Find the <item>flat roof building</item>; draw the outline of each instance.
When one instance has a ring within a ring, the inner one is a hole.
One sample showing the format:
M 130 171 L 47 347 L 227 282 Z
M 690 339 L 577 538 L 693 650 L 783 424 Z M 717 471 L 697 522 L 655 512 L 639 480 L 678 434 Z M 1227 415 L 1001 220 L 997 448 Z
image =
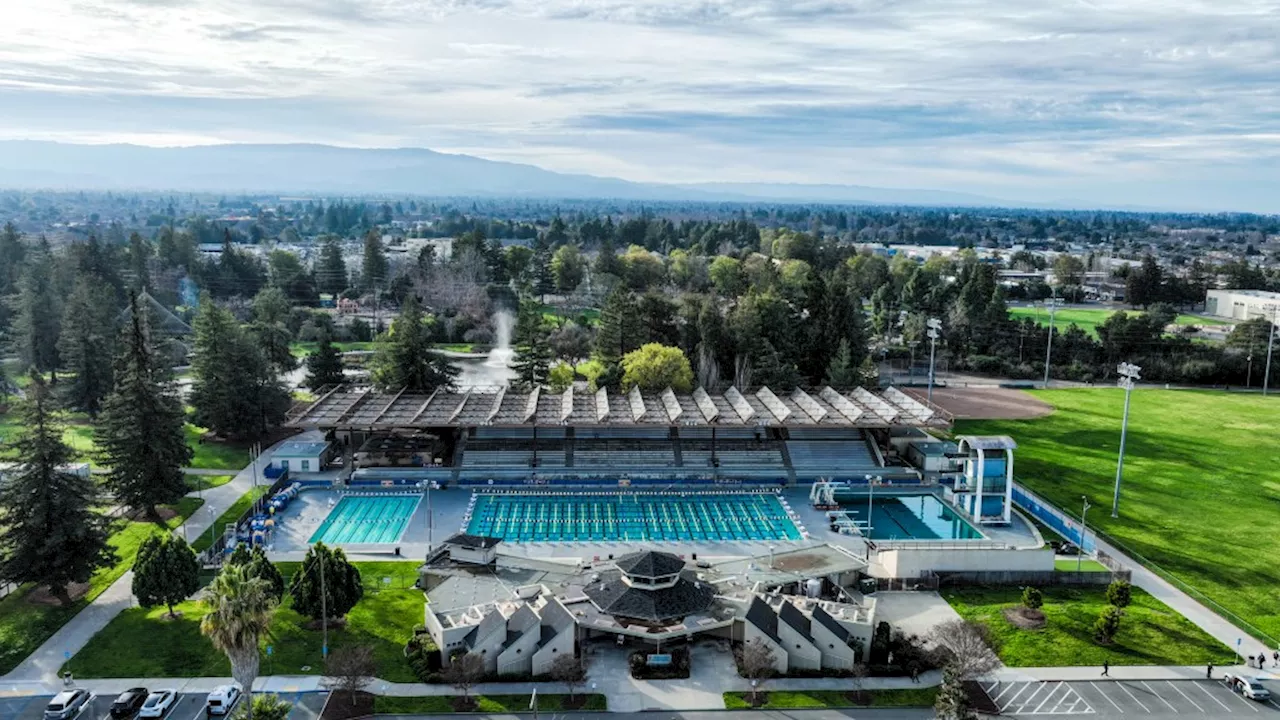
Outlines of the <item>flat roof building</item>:
M 1280 306 L 1280 293 L 1257 290 L 1234 290 L 1230 289 L 1220 290 L 1215 289 L 1207 291 L 1206 306 L 1206 313 L 1212 316 L 1242 321 L 1260 317 L 1272 317 Z

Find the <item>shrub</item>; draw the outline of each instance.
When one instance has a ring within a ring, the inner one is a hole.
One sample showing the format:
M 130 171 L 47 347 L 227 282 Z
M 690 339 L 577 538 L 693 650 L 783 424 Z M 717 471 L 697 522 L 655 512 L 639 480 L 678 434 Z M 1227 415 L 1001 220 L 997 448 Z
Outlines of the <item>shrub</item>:
M 1023 591 L 1021 600 L 1024 607 L 1028 609 L 1035 610 L 1041 608 L 1043 604 L 1043 597 L 1041 591 L 1034 587 L 1028 585 Z
M 1108 586 L 1106 594 L 1108 602 L 1116 608 L 1122 609 L 1128 606 L 1131 601 L 1131 588 L 1130 583 L 1122 580 L 1115 580 Z
M 1113 641 L 1120 628 L 1122 613 L 1118 607 L 1107 607 L 1103 611 L 1095 622 L 1093 629 L 1095 638 L 1099 643 L 1108 644 Z

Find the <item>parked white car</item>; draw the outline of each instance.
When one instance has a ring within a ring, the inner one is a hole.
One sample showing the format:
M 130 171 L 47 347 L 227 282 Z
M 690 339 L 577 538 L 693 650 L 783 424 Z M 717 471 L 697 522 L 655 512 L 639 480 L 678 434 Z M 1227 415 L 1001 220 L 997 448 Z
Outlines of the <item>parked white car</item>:
M 70 720 L 79 716 L 82 711 L 91 701 L 93 696 L 86 690 L 82 689 L 59 692 L 47 705 L 43 715 L 44 720 Z
M 229 684 L 216 687 L 207 697 L 205 709 L 207 717 L 228 715 L 239 700 L 242 694 L 241 687 L 237 684 Z
M 1231 690 L 1239 693 L 1246 698 L 1258 701 L 1265 701 L 1270 699 L 1270 693 L 1256 678 L 1229 674 L 1224 677 L 1224 681 Z
M 177 691 L 173 689 L 156 690 L 150 694 L 139 712 L 138 717 L 143 719 L 150 718 L 163 718 L 175 704 L 177 697 Z

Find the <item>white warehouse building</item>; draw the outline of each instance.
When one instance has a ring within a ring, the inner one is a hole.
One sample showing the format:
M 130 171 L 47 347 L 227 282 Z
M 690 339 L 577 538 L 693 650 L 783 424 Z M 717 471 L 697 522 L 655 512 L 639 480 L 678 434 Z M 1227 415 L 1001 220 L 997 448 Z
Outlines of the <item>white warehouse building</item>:
M 1213 316 L 1242 321 L 1260 317 L 1272 317 L 1280 306 L 1280 293 L 1256 290 L 1218 290 L 1214 289 L 1207 292 L 1206 305 L 1206 313 Z

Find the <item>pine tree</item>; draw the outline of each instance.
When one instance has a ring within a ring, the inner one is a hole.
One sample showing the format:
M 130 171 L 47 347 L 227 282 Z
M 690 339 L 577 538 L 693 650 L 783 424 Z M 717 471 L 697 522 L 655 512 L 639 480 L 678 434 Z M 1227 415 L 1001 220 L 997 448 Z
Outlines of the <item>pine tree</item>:
M 219 307 L 206 297 L 201 303 L 195 322 L 195 348 L 192 362 L 193 382 L 189 401 L 195 409 L 194 422 L 226 437 L 259 437 L 282 422 L 292 402 L 292 397 L 261 350 L 247 332 L 241 328 L 228 311 Z
M 341 294 L 348 286 L 347 270 L 339 239 L 331 235 L 326 237 L 322 245 L 319 259 L 316 265 L 315 272 L 320 292 L 335 295 Z
M 943 680 L 936 697 L 934 709 L 938 720 L 973 720 L 977 717 L 970 706 L 967 693 L 964 687 L 962 678 L 950 666 L 944 669 Z
M 112 328 L 115 312 L 114 293 L 90 276 L 81 276 L 67 302 L 58 343 L 61 366 L 71 374 L 63 388 L 63 398 L 65 406 L 86 412 L 92 417 L 96 417 L 101 408 L 103 398 L 111 391 L 114 336 Z
M 27 254 L 27 247 L 22 240 L 22 236 L 11 222 L 7 222 L 0 232 L 0 297 L 6 297 L 10 295 L 17 289 L 17 285 Z
M 168 372 L 151 343 L 147 312 L 142 312 L 135 295 L 130 300 L 130 319 L 121 339 L 121 351 L 117 359 L 114 390 L 105 400 L 95 430 L 102 464 L 110 468 L 104 485 L 118 502 L 128 507 L 145 511 L 151 518 L 157 518 L 156 504 L 174 504 L 187 493 L 183 471 L 194 455 L 185 438 L 185 413 L 181 402 L 167 380 Z
M 380 286 L 384 287 L 389 280 L 389 274 L 388 263 L 382 243 L 380 232 L 376 229 L 372 229 L 365 235 L 363 251 L 360 282 L 363 290 L 375 290 Z
M 548 340 L 549 330 L 539 307 L 531 301 L 527 300 L 521 303 L 515 330 L 515 356 L 512 367 L 516 374 L 515 386 L 524 391 L 529 391 L 546 384 L 551 360 L 553 355 Z
M 594 356 L 607 366 L 616 365 L 625 354 L 638 348 L 642 343 L 642 330 L 636 301 L 631 292 L 622 286 L 618 286 L 609 295 L 601 312 L 599 328 L 597 333 Z
M 328 547 L 322 543 L 318 543 L 309 549 L 300 569 L 293 575 L 289 587 L 293 609 L 303 615 L 319 620 L 326 614 L 331 618 L 340 618 L 350 611 L 363 596 L 364 590 L 359 570 L 349 562 L 341 549 Z M 322 598 L 321 571 L 323 574 L 323 603 Z
M 824 381 L 827 385 L 837 389 L 850 389 L 860 385 L 861 375 L 858 364 L 854 357 L 848 340 L 841 340 L 837 351 L 827 371 Z
M 429 393 L 440 388 L 451 388 L 458 371 L 444 356 L 434 351 L 427 323 L 416 298 L 411 293 L 403 303 L 399 317 L 393 322 L 385 342 L 381 343 L 372 361 L 372 379 L 377 386 L 385 390 L 404 390 L 411 393 Z
M 128 251 L 130 282 L 130 287 L 139 292 L 146 291 L 151 284 L 148 266 L 148 261 L 152 253 L 152 246 L 136 232 L 130 235 Z
M 332 342 L 332 332 L 327 323 L 321 326 L 316 350 L 306 358 L 307 375 L 304 382 L 307 387 L 314 390 L 327 385 L 341 384 L 344 380 L 343 365 L 341 356 Z
M 134 565 L 131 589 L 141 606 L 147 608 L 163 605 L 167 607 L 169 617 L 177 617 L 172 607 L 192 596 L 201 587 L 200 578 L 201 566 L 190 546 L 181 538 L 168 533 L 150 535 L 140 546 Z
M 51 411 L 49 391 L 38 374 L 34 374 L 22 410 L 23 423 L 15 444 L 19 466 L 0 479 L 0 506 L 3 510 L 0 534 L 0 579 L 19 584 L 29 582 L 47 584 L 52 594 L 64 605 L 70 602 L 68 584 L 87 582 L 95 570 L 114 563 L 114 555 L 107 543 L 107 519 L 92 509 L 98 500 L 93 480 L 63 469 L 72 460 L 72 450 L 62 442 L 63 428 Z
M 18 290 L 15 306 L 12 335 L 15 349 L 24 365 L 42 372 L 50 372 L 58 367 L 58 355 L 57 342 L 60 331 L 60 299 L 56 292 L 53 280 L 52 263 L 48 247 L 45 242 L 28 259 L 23 272 L 17 284 Z

